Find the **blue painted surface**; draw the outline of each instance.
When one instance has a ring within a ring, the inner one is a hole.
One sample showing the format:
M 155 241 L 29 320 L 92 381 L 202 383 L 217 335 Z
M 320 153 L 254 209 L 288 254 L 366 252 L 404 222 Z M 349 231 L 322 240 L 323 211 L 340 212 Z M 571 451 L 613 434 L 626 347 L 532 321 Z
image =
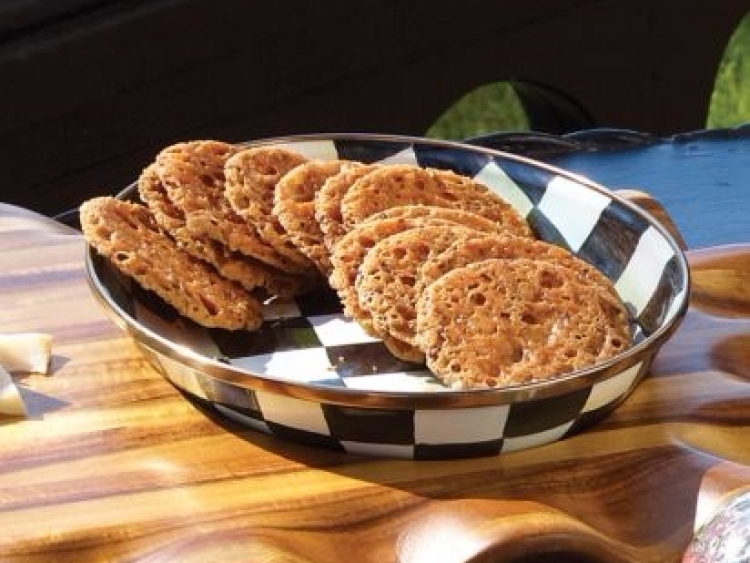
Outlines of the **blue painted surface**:
M 733 129 L 701 131 L 660 139 L 634 132 L 614 130 L 590 130 L 559 137 L 535 134 L 496 133 L 480 138 L 479 144 L 526 155 L 582 175 L 611 189 L 628 188 L 645 190 L 659 200 L 673 218 L 690 248 L 697 248 L 750 241 L 750 124 Z
M 750 242 L 750 137 L 736 139 L 710 140 L 695 140 L 687 142 L 661 142 L 651 146 L 627 150 L 583 152 L 549 159 L 550 163 L 586 176 L 610 188 L 638 188 L 647 191 L 662 203 L 675 221 L 690 249 L 739 242 Z

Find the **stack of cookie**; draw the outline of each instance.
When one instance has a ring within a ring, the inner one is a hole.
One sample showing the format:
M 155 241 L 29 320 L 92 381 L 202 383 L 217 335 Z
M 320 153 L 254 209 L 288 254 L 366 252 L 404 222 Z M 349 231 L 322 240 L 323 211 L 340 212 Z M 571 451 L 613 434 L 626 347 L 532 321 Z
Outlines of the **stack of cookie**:
M 412 361 L 423 361 L 447 385 L 458 388 L 485 388 L 520 384 L 589 366 L 624 350 L 630 342 L 627 312 L 609 280 L 599 271 L 562 248 L 534 238 L 529 226 L 508 203 L 482 184 L 447 171 L 427 170 L 412 166 L 384 166 L 369 172 L 345 188 L 337 187 L 338 203 L 323 202 L 327 188 L 322 189 L 316 204 L 332 266 L 329 281 L 339 294 L 346 313 L 357 320 L 369 332 L 381 338 L 395 356 Z
M 170 304 L 181 314 L 205 326 L 234 330 L 259 328 L 262 322 L 262 300 L 270 296 L 290 297 L 307 290 L 315 284 L 314 267 L 289 241 L 289 237 L 273 225 L 270 229 L 271 236 L 261 236 L 263 231 L 232 206 L 227 196 L 227 167 L 241 151 L 235 146 L 217 141 L 196 141 L 173 145 L 162 150 L 138 178 L 138 189 L 142 203 L 131 203 L 108 197 L 93 198 L 81 206 L 81 223 L 86 240 L 101 254 L 110 258 L 116 267 Z M 267 192 L 254 200 L 261 216 L 268 201 Z M 273 187 L 284 171 L 279 171 L 268 187 L 273 202 Z M 284 163 L 289 170 L 305 159 Z
M 481 183 L 449 171 L 402 165 L 312 160 L 279 146 L 240 147 L 212 140 L 176 144 L 161 151 L 139 178 L 139 191 L 143 204 L 98 197 L 83 204 L 81 216 L 85 236 L 91 245 L 128 275 L 172 304 L 180 313 L 204 325 L 235 329 L 256 329 L 262 322 L 261 301 L 271 296 L 291 297 L 327 281 L 339 294 L 345 313 L 360 323 L 366 331 L 382 340 L 393 354 L 408 361 L 424 362 L 449 387 L 482 388 L 519 384 L 585 367 L 617 354 L 630 344 L 628 316 L 609 279 L 562 248 L 535 239 L 529 225 L 507 202 Z

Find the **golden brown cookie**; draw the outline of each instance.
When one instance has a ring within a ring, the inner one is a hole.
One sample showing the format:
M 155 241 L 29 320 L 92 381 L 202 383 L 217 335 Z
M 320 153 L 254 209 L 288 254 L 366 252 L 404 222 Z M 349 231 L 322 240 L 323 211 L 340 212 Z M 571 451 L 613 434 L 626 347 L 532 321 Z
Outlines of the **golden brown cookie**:
M 227 159 L 238 150 L 232 145 L 224 142 L 211 140 L 199 140 L 178 143 L 165 147 L 157 154 L 154 164 L 155 169 L 175 205 L 182 209 L 186 216 L 195 213 L 204 212 L 209 213 L 216 205 L 217 194 L 222 194 L 224 190 L 224 165 Z
M 428 367 L 447 386 L 461 389 L 490 388 L 522 384 L 550 378 L 595 364 L 624 350 L 630 342 L 628 319 L 624 307 L 574 269 L 549 260 L 494 258 L 451 270 L 428 286 L 418 304 L 417 332 L 420 345 L 425 352 Z
M 351 233 L 344 233 L 331 249 L 331 259 L 332 269 L 329 278 L 330 285 L 339 292 L 345 312 L 354 318 L 367 317 L 359 310 L 354 284 L 358 269 L 367 251 L 383 238 L 410 228 L 439 225 L 462 225 L 489 233 L 500 233 L 504 230 L 495 223 L 478 215 L 456 209 L 422 205 L 406 205 L 388 209 L 369 217 L 366 221 L 354 227 Z
M 265 264 L 240 253 L 231 251 L 223 244 L 205 235 L 199 235 L 187 228 L 185 215 L 181 209 L 172 203 L 154 165 L 149 165 L 142 173 L 138 181 L 138 189 L 141 199 L 145 202 L 159 226 L 174 238 L 179 248 L 196 258 L 204 261 L 212 266 L 223 276 L 242 285 L 248 292 L 262 287 L 268 294 L 288 297 L 303 293 L 315 285 L 307 277 L 280 272 Z
M 312 262 L 298 249 L 273 212 L 276 185 L 285 174 L 297 166 L 307 161 L 306 157 L 281 147 L 263 146 L 242 149 L 226 161 L 225 168 L 225 194 L 233 209 L 250 224 L 254 227 L 261 239 L 292 263 L 292 269 L 305 271 L 314 268 Z
M 285 174 L 276 184 L 273 213 L 298 249 L 317 266 L 321 273 L 327 276 L 331 270 L 329 252 L 324 242 L 323 234 L 315 216 L 315 196 L 329 178 L 350 167 L 359 165 L 345 161 L 337 160 L 330 161 L 314 160 L 299 165 Z
M 451 270 L 491 258 L 526 258 L 538 260 L 548 260 L 568 267 L 579 273 L 592 284 L 604 291 L 610 293 L 614 298 L 619 299 L 611 282 L 598 270 L 565 249 L 544 241 L 518 237 L 512 237 L 494 234 L 487 234 L 456 243 L 442 252 L 430 257 L 420 268 L 416 286 L 419 293 L 428 285 Z
M 324 243 L 329 253 L 333 252 L 335 245 L 347 232 L 344 228 L 341 213 L 341 201 L 348 190 L 356 180 L 375 169 L 378 165 L 353 164 L 345 168 L 337 174 L 327 179 L 314 198 L 315 218 L 318 223 L 323 234 Z
M 515 209 L 501 197 L 486 186 L 469 178 L 447 171 L 421 168 L 414 165 L 388 165 L 380 167 L 356 181 L 341 200 L 341 212 L 345 228 L 349 230 L 354 225 L 381 211 L 393 207 L 410 204 L 417 204 L 455 208 L 481 215 L 503 226 L 509 234 L 532 237 L 531 228 Z
M 174 240 L 161 230 L 146 206 L 122 201 L 109 197 L 100 197 L 86 201 L 81 207 L 80 214 L 82 227 L 86 240 L 100 254 L 108 258 L 115 267 L 145 288 L 154 292 L 171 305 L 181 314 L 204 326 L 228 329 L 257 329 L 262 322 L 261 304 L 238 285 L 220 276 L 206 263 L 195 259 L 179 249 Z
M 338 292 L 345 314 L 359 321 L 367 329 L 371 329 L 367 313 L 360 308 L 355 286 L 357 274 L 367 252 L 379 242 L 390 236 L 410 229 L 443 225 L 456 225 L 450 221 L 433 217 L 425 216 L 421 217 L 397 217 L 362 223 L 348 233 L 337 243 L 331 256 L 332 271 L 329 277 L 329 285 Z
M 186 226 L 185 213 L 169 199 L 167 192 L 158 175 L 154 164 L 150 164 L 142 172 L 137 181 L 137 186 L 140 198 L 149 208 L 155 219 L 160 226 L 178 240 L 183 237 L 191 238 Z
M 187 229 L 196 237 L 207 237 L 227 247 L 229 251 L 239 252 L 285 272 L 299 271 L 291 261 L 279 253 L 259 236 L 253 225 L 236 213 L 225 194 L 225 162 L 238 151 L 234 146 L 223 142 L 209 140 L 178 143 L 165 148 L 156 157 L 154 168 L 165 189 L 172 204 L 183 212 Z
M 456 208 L 419 204 L 409 204 L 386 209 L 367 218 L 364 222 L 374 221 L 393 218 L 411 218 L 426 217 L 445 220 L 489 233 L 505 234 L 507 230 L 501 225 L 478 214 Z
M 484 233 L 461 225 L 450 224 L 410 229 L 389 236 L 376 243 L 365 255 L 356 278 L 355 287 L 360 308 L 368 313 L 376 333 L 389 336 L 416 347 L 416 304 L 419 297 L 418 275 L 420 267 L 426 261 L 453 245 Z
M 422 352 L 411 345 L 391 337 L 375 329 L 369 312 L 360 306 L 355 285 L 359 269 L 368 251 L 380 241 L 390 236 L 410 229 L 441 225 L 455 225 L 455 223 L 432 216 L 400 217 L 365 222 L 343 236 L 336 244 L 331 259 L 332 269 L 328 284 L 338 293 L 345 314 L 354 319 L 370 334 L 381 338 L 390 351 L 397 357 L 407 361 L 420 362 L 424 360 Z
M 427 168 L 428 172 L 441 183 L 446 194 L 458 194 L 461 201 L 460 207 L 464 210 L 479 214 L 494 221 L 505 228 L 507 234 L 532 238 L 534 235 L 527 221 L 504 198 L 487 186 L 476 180 L 467 176 L 459 174 L 451 170 L 443 169 Z

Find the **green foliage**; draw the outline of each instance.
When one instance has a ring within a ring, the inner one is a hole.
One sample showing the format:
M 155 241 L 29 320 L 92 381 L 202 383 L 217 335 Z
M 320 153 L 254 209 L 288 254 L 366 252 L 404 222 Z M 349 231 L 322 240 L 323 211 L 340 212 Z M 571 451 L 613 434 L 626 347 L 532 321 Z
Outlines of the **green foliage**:
M 502 130 L 513 131 L 524 131 L 529 129 L 527 117 L 521 104 L 511 84 L 504 82 L 499 82 L 482 86 L 464 96 L 460 99 L 439 118 L 427 132 L 427 137 L 460 140 L 483 133 Z
M 718 70 L 714 91 L 711 99 L 707 124 L 709 128 L 729 127 L 750 122 L 750 14 L 744 19 L 729 41 L 726 51 Z
M 529 124 L 523 108 L 511 84 L 503 82 L 482 86 L 462 97 L 438 119 L 427 132 L 427 137 L 459 140 L 491 131 L 529 131 Z M 732 127 L 750 121 L 750 13 L 741 23 L 730 40 L 718 70 L 714 91 L 711 99 L 706 126 L 710 128 Z

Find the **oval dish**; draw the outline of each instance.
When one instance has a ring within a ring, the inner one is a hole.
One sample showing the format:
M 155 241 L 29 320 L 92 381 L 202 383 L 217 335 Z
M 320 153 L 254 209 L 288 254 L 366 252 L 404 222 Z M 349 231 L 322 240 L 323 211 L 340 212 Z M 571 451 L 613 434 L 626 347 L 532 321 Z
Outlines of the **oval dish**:
M 90 288 L 115 321 L 133 337 L 150 361 L 172 384 L 234 421 L 278 437 L 354 453 L 417 459 L 434 459 L 490 455 L 542 445 L 575 433 L 607 414 L 629 394 L 648 371 L 655 355 L 686 313 L 690 277 L 685 257 L 669 233 L 647 213 L 610 191 L 582 178 L 526 158 L 459 143 L 386 135 L 330 134 L 267 139 L 246 145 L 281 145 L 311 158 L 356 160 L 364 162 L 411 163 L 426 167 L 445 168 L 474 178 L 496 190 L 528 220 L 540 239 L 565 247 L 600 270 L 613 281 L 631 316 L 634 346 L 609 361 L 546 381 L 499 389 L 460 391 L 443 388 L 424 367 L 396 360 L 381 342 L 365 334 L 356 323 L 344 317 L 334 292 L 318 292 L 292 302 L 275 302 L 265 307 L 263 328 L 255 332 L 231 332 L 202 328 L 176 315 L 168 305 L 119 274 L 109 263 L 89 248 L 86 264 Z M 132 184 L 117 197 L 138 200 L 137 187 Z

